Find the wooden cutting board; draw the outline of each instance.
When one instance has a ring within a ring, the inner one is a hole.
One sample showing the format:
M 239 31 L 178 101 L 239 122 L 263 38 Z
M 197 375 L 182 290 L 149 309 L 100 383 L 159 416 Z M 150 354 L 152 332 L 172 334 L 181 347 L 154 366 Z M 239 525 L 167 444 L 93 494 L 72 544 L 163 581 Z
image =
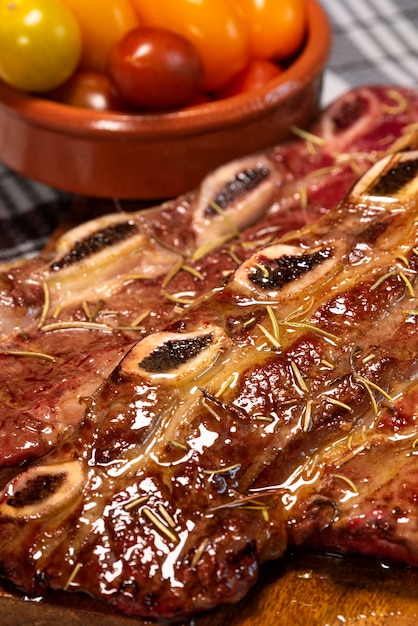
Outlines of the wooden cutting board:
M 371 559 L 354 556 L 321 555 L 310 553 L 298 553 L 268 564 L 263 568 L 259 581 L 245 599 L 235 605 L 224 606 L 194 618 L 177 621 L 175 626 L 393 626 L 416 626 L 418 618 L 418 571 L 398 565 L 383 565 Z M 167 622 L 157 622 L 121 615 L 97 602 L 81 596 L 58 593 L 39 601 L 28 601 L 3 591 L 0 595 L 0 626 L 158 626 L 168 626 Z

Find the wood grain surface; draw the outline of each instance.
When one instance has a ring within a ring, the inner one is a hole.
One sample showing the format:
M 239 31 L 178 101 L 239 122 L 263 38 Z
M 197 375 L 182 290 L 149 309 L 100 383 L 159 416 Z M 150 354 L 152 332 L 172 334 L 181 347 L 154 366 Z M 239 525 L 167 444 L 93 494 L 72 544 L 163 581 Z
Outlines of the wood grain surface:
M 57 593 L 38 601 L 24 599 L 15 594 L 4 591 L 0 594 L 0 626 L 175 626 L 296 626 L 411 626 L 418 623 L 418 571 L 399 565 L 384 565 L 366 557 L 307 553 L 298 553 L 268 564 L 263 568 L 258 582 L 245 599 L 235 605 L 224 606 L 193 618 L 181 620 L 170 624 L 121 615 L 105 606 L 80 595 Z

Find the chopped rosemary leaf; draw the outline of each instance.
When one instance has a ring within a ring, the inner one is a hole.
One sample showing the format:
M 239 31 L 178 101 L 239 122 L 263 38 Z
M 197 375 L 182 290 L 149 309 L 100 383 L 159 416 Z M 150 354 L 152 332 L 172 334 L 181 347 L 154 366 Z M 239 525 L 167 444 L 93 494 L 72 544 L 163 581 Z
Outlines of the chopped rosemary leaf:
M 402 254 L 400 254 L 396 256 L 396 260 L 397 259 L 403 263 L 406 267 L 409 267 L 409 262 L 406 256 Z
M 184 263 L 184 261 L 183 257 L 179 257 L 179 258 L 170 269 L 165 276 L 162 281 L 162 287 L 165 288 L 169 283 L 178 273 L 182 268 Z
M 277 318 L 271 306 L 267 305 L 266 307 L 268 315 L 270 319 L 272 325 L 273 331 L 273 335 L 279 345 L 280 345 L 280 330 Z
M 242 243 L 242 247 L 247 250 L 258 249 L 266 246 L 272 242 L 273 238 L 271 235 L 270 235 L 262 239 L 260 239 L 249 241 L 243 241 Z
M 397 115 L 406 111 L 408 105 L 406 100 L 404 96 L 400 92 L 393 89 L 389 89 L 386 93 L 395 103 L 394 105 L 382 104 L 381 109 L 386 113 L 394 115 Z
M 76 321 L 64 321 L 42 326 L 41 329 L 44 332 L 48 332 L 57 330 L 68 329 L 78 329 L 95 330 L 107 332 L 112 332 L 115 330 L 110 326 L 104 324 L 92 322 Z
M 311 426 L 312 420 L 312 400 L 308 400 L 305 407 L 304 417 L 303 424 L 303 430 L 304 432 L 308 432 Z
M 203 404 L 208 411 L 214 416 L 217 421 L 222 421 L 222 417 L 215 410 L 207 401 L 204 397 Z
M 324 359 L 321 359 L 321 363 L 326 367 L 332 370 L 333 369 L 335 368 L 335 365 L 334 365 L 328 361 Z
M 308 193 L 307 188 L 308 187 L 304 186 L 299 188 L 300 205 L 302 210 L 306 210 L 308 207 Z
M 307 392 L 309 391 L 306 383 L 298 367 L 294 361 L 291 361 L 291 367 L 296 380 L 297 384 L 299 387 L 303 392 Z
M 221 468 L 207 470 L 203 470 L 203 473 L 206 474 L 212 475 L 213 474 L 220 474 L 235 470 L 235 469 L 240 468 L 240 464 L 234 464 L 229 466 Z
M 357 487 L 352 480 L 345 476 L 340 474 L 336 474 L 335 473 L 334 478 L 344 481 L 349 487 L 352 492 L 358 494 L 359 492 L 358 488 Z
M 327 395 L 326 393 L 322 394 L 322 396 L 326 398 L 327 402 L 328 402 L 335 405 L 345 409 L 350 412 L 354 411 L 353 410 L 352 407 L 351 407 L 345 403 Z
M 245 327 L 250 326 L 255 322 L 256 322 L 256 317 L 251 317 L 251 318 L 242 323 L 243 328 L 247 328 Z
M 265 278 L 268 278 L 269 276 L 269 272 L 268 268 L 263 265 L 258 263 L 254 263 L 254 268 L 258 269 Z
M 319 327 L 315 326 L 315 325 L 304 322 L 296 322 L 288 320 L 278 322 L 279 325 L 287 326 L 293 328 L 299 328 L 315 332 L 336 343 L 340 343 L 340 338 L 335 335 L 324 330 Z
M 315 178 L 320 176 L 329 174 L 336 173 L 340 170 L 341 170 L 342 166 L 334 163 L 333 165 L 327 166 L 310 171 L 307 175 L 308 178 Z
M 382 395 L 392 404 L 393 404 L 393 398 L 383 389 L 375 383 L 371 381 L 360 375 L 356 375 L 355 378 L 357 381 L 365 385 L 369 386 L 373 389 L 377 391 Z
M 229 376 L 221 385 L 217 392 L 214 394 L 216 398 L 219 398 L 224 392 L 227 388 L 231 387 L 235 383 L 236 383 L 238 376 L 237 372 L 235 372 Z
M 176 527 L 176 523 L 164 506 L 160 503 L 159 503 L 157 508 L 160 514 L 164 519 L 170 527 L 174 529 Z
M 144 503 L 148 500 L 148 496 L 141 496 L 128 503 L 123 507 L 125 511 L 128 511 L 139 506 Z
M 64 590 L 65 591 L 69 589 L 79 572 L 82 567 L 82 563 L 77 563 L 63 588 Z
M 367 356 L 363 358 L 362 362 L 365 364 L 366 364 L 375 358 L 375 355 L 376 354 L 372 353 Z
M 188 305 L 192 304 L 194 300 L 193 296 L 187 297 L 185 297 L 185 294 L 171 294 L 166 291 L 162 288 L 161 292 L 164 297 L 172 302 L 176 303 L 177 304 L 183 304 Z
M 53 313 L 52 317 L 55 319 L 57 319 L 61 313 L 62 309 L 61 305 L 57 305 Z
M 193 557 L 191 564 L 191 568 L 194 569 L 197 565 L 206 550 L 208 545 L 209 545 L 209 541 L 208 538 L 204 538 L 199 545 Z
M 87 320 L 91 322 L 92 320 L 92 312 L 91 312 L 88 304 L 87 301 L 83 300 L 82 304 L 82 308 Z
M 48 285 L 46 281 L 44 281 L 42 287 L 43 285 L 44 298 L 44 302 L 40 318 L 38 324 L 38 328 L 40 328 L 44 325 L 46 318 L 47 317 L 50 305 L 50 293 Z
M 174 543 L 178 543 L 178 537 L 150 508 L 146 506 L 142 508 L 142 514 L 148 518 L 148 520 L 152 522 L 159 532 L 160 531 L 164 535 L 170 539 Z
M 274 347 L 275 348 L 279 350 L 281 349 L 281 345 L 280 344 L 277 340 L 263 325 L 259 324 L 257 324 L 257 326 Z
M 319 146 L 326 146 L 326 140 L 322 137 L 313 134 L 295 125 L 291 125 L 290 130 L 297 136 Z
M 34 351 L 16 350 L 9 350 L 1 350 L 1 354 L 10 355 L 26 357 L 32 357 L 47 360 L 55 362 L 57 358 L 51 355 L 39 352 Z
M 238 265 L 240 265 L 242 262 L 240 258 L 237 255 L 234 249 L 236 247 L 231 245 L 227 252 L 231 259 Z
M 184 264 L 181 269 L 189 273 L 200 280 L 204 280 L 204 278 L 203 274 L 193 267 L 187 264 Z
M 396 270 L 392 270 L 386 273 L 382 276 L 372 285 L 371 290 L 371 291 L 375 290 L 378 286 L 388 278 L 389 278 L 397 274 L 397 272 Z
M 167 439 L 166 441 L 175 447 L 176 447 L 180 448 L 184 450 L 188 450 L 188 447 L 184 444 L 172 439 Z
M 137 316 L 131 324 L 130 326 L 132 327 L 136 327 L 149 316 L 151 312 L 150 310 L 146 310 L 146 311 Z
M 226 213 L 215 201 L 211 201 L 210 206 L 222 217 L 229 227 L 234 236 L 237 237 L 239 236 L 239 232 L 236 226 L 229 216 Z
M 399 271 L 399 275 L 404 282 L 411 297 L 414 298 L 415 296 L 415 291 L 410 281 L 404 273 L 405 272 Z
M 219 238 L 215 240 L 207 242 L 195 250 L 191 258 L 195 261 L 199 260 L 231 239 L 235 238 L 235 234 L 230 232 Z

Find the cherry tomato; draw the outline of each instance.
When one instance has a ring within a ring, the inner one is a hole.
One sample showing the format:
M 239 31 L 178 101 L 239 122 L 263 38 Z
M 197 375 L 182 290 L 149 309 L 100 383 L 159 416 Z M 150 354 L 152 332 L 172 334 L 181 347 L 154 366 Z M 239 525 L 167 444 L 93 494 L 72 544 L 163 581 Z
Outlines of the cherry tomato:
M 194 44 L 201 56 L 205 68 L 204 89 L 209 90 L 216 90 L 247 65 L 249 58 L 249 50 L 247 28 L 242 12 L 228 0 L 131 0 L 144 24 L 172 30 L 182 35 Z
M 227 98 L 242 93 L 257 90 L 273 78 L 281 74 L 283 70 L 279 65 L 268 60 L 262 59 L 253 59 L 248 66 L 237 75 L 220 90 L 217 95 L 218 98 Z
M 70 105 L 98 110 L 129 111 L 130 109 L 127 105 L 115 92 L 106 74 L 84 70 L 78 70 L 61 86 L 47 94 L 48 98 Z
M 203 75 L 203 65 L 197 50 L 187 39 L 172 31 L 149 27 L 139 27 L 127 33 L 112 49 L 109 60 L 109 74 L 114 85 L 121 97 L 131 104 L 141 108 L 161 110 L 181 107 L 188 103 L 198 91 Z
M 83 43 L 83 48 L 80 67 L 84 69 L 101 72 L 105 72 L 111 47 L 130 30 L 138 26 L 138 19 L 134 9 L 129 0 L 62 0 L 73 12 L 81 28 Z
M 81 52 L 81 36 L 79 27 L 71 11 L 58 0 L 0 0 L 0 79 L 18 89 L 39 92 L 50 90 L 67 80 L 77 66 Z
M 273 59 L 283 59 L 290 56 L 296 52 L 302 43 L 306 29 L 307 13 L 306 0 L 233 0 L 239 3 L 246 15 L 249 28 L 251 54 L 255 57 Z

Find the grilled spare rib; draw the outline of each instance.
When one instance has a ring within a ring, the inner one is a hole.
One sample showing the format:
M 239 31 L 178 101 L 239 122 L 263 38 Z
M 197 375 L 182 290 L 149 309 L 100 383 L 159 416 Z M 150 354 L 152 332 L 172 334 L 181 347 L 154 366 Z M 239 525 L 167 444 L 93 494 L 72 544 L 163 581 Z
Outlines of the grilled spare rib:
M 312 545 L 344 551 L 353 549 L 418 565 L 416 473 L 418 347 L 416 278 L 418 267 L 418 151 L 385 156 L 365 174 L 336 208 L 314 223 L 254 252 L 218 287 L 186 311 L 180 319 L 140 340 L 129 350 L 91 400 L 83 421 L 69 438 L 7 483 L 0 500 L 0 562 L 2 575 L 28 593 L 42 594 L 47 588 L 86 592 L 101 598 L 127 612 L 144 616 L 172 616 L 187 614 L 241 598 L 255 581 L 261 561 L 280 557 L 291 545 Z
M 61 237 L 53 254 L 3 268 L 0 274 L 0 332 L 3 337 L 0 346 L 0 465 L 14 465 L 40 456 L 69 434 L 82 418 L 89 398 L 138 339 L 180 317 L 191 301 L 215 287 L 227 272 L 232 271 L 259 247 L 275 241 L 281 234 L 311 222 L 334 206 L 358 176 L 382 155 L 414 142 L 418 112 L 418 94 L 411 90 L 377 87 L 356 89 L 339 99 L 324 112 L 308 134 L 295 129 L 303 137 L 271 151 L 235 161 L 220 168 L 206 178 L 197 191 L 149 210 L 107 215 L 77 227 Z

